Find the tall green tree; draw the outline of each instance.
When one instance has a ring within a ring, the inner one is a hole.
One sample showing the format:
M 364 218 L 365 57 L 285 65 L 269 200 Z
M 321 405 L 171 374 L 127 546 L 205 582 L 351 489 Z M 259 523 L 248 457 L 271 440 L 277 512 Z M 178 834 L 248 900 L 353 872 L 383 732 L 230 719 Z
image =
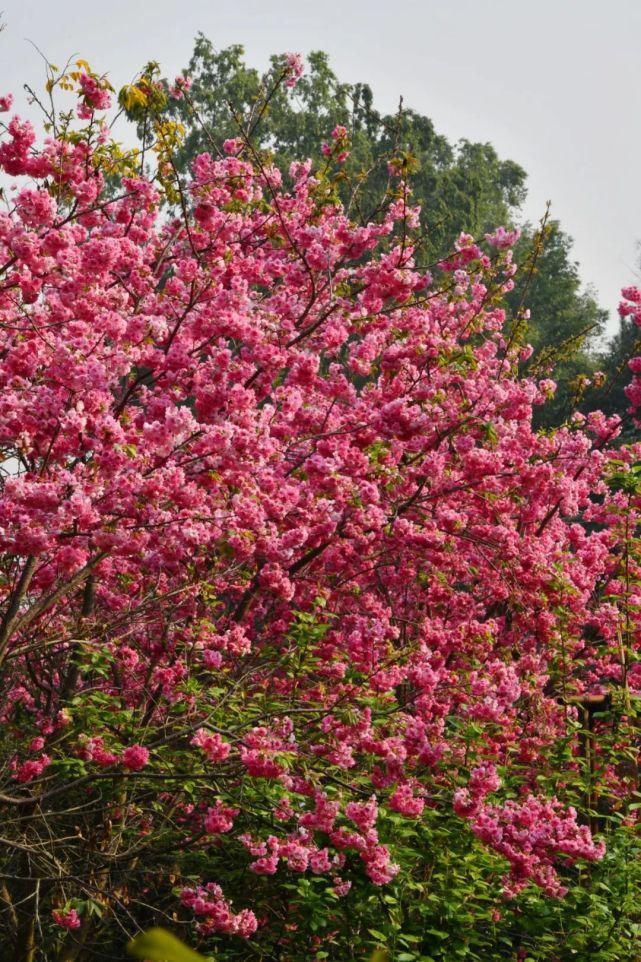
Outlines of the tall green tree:
M 597 407 L 609 415 L 616 414 L 623 417 L 621 436 L 622 443 L 639 440 L 639 430 L 635 420 L 628 412 L 629 402 L 625 394 L 625 388 L 630 383 L 631 375 L 628 361 L 641 354 L 641 331 L 629 317 L 620 318 L 618 331 L 596 357 L 598 368 L 603 372 L 604 377 L 599 387 L 586 392 L 585 407 Z
M 591 378 L 600 365 L 601 359 L 595 345 L 603 333 L 608 316 L 607 311 L 600 307 L 592 290 L 582 285 L 577 262 L 572 258 L 572 238 L 562 230 L 558 220 L 547 221 L 538 231 L 527 223 L 515 248 L 515 257 L 521 268 L 515 278 L 515 288 L 507 298 L 514 324 L 525 308 L 530 313 L 525 336 L 534 349 L 528 368 L 550 376 L 557 382 L 557 393 L 538 413 L 538 423 L 543 426 L 552 426 L 566 420 L 576 408 L 583 394 L 582 383 L 584 378 Z
M 187 126 L 188 134 L 178 162 L 184 170 L 197 153 L 219 148 L 225 139 L 238 136 L 240 127 L 251 133 L 255 146 L 272 152 L 276 162 L 285 173 L 293 160 L 309 156 L 322 163 L 321 146 L 337 125 L 345 125 L 350 135 L 350 155 L 344 167 L 342 199 L 351 203 L 352 213 L 365 219 L 374 216 L 384 199 L 389 177 L 387 163 L 400 157 L 411 166 L 413 198 L 422 205 L 427 247 L 435 255 L 442 255 L 461 230 L 477 235 L 501 223 L 509 222 L 525 197 L 525 171 L 515 162 L 501 160 L 490 143 L 474 143 L 464 140 L 454 148 L 443 135 L 437 133 L 431 119 L 405 107 L 392 115 L 377 111 L 370 86 L 364 83 L 350 84 L 340 82 L 330 66 L 327 54 L 316 50 L 308 55 L 308 68 L 292 97 L 277 80 L 285 65 L 283 56 L 273 56 L 265 76 L 245 64 L 243 47 L 237 45 L 217 52 L 209 39 L 199 33 L 187 71 L 194 82 L 188 98 L 172 102 L 171 112 Z

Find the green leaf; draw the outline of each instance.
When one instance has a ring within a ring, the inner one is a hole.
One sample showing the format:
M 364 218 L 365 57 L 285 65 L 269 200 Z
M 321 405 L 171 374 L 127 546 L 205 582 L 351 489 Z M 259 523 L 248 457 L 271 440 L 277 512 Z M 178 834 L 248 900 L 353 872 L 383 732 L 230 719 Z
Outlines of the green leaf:
M 128 944 L 127 950 L 130 955 L 146 962 L 206 962 L 203 956 L 189 948 L 171 933 L 161 928 L 154 928 L 140 934 Z

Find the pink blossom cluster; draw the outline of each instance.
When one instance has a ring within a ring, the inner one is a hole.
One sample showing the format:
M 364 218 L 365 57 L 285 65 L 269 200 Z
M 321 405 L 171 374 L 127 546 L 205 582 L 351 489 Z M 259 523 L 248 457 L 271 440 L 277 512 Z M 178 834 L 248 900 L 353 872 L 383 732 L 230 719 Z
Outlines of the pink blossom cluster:
M 593 861 L 601 859 L 606 851 L 604 843 L 594 841 L 587 826 L 576 824 L 577 812 L 572 808 L 564 809 L 557 801 L 528 795 L 522 802 L 509 800 L 502 805 L 495 806 L 481 803 L 463 812 L 469 817 L 474 834 L 486 844 L 509 861 L 510 867 L 509 877 L 504 880 L 504 891 L 507 896 L 515 896 L 532 880 L 548 895 L 561 898 L 567 891 L 554 868 L 554 862 L 582 860 Z
M 185 94 L 189 92 L 193 84 L 192 78 L 184 75 L 178 75 L 175 79 L 173 83 L 169 88 L 169 96 L 176 100 L 184 99 Z
M 203 729 L 199 729 L 191 740 L 191 744 L 201 749 L 207 757 L 210 762 L 217 763 L 224 761 L 229 755 L 232 747 L 227 743 L 223 741 L 222 737 L 217 733 L 210 733 Z
M 63 928 L 73 930 L 78 928 L 81 926 L 82 922 L 76 910 L 72 908 L 66 911 L 62 910 L 54 910 L 52 913 L 52 917 L 55 924 Z
M 92 738 L 83 738 L 80 742 L 76 749 L 76 756 L 83 760 L 96 762 L 99 766 L 106 767 L 112 766 L 118 762 L 118 758 L 117 754 L 107 749 L 104 744 L 104 740 L 103 736 L 96 736 Z
M 252 910 L 244 909 L 237 913 L 233 912 L 229 903 L 223 896 L 222 890 L 219 885 L 210 882 L 203 886 L 183 889 L 181 893 L 181 903 L 187 908 L 193 911 L 195 915 L 202 918 L 198 925 L 199 934 L 205 935 L 215 932 L 237 935 L 246 938 L 251 937 L 258 927 L 258 921 Z
M 408 817 L 415 818 L 419 817 L 423 812 L 425 805 L 424 799 L 419 795 L 415 794 L 412 784 L 405 783 L 398 786 L 389 798 L 389 807 L 393 810 Z
M 148 764 L 150 756 L 149 750 L 143 746 L 136 744 L 127 747 L 122 754 L 122 760 L 124 767 L 132 771 L 140 771 Z
M 203 826 L 205 831 L 209 834 L 217 834 L 229 832 L 233 827 L 235 816 L 239 814 L 239 809 L 227 806 L 218 799 L 214 806 L 208 808 L 203 820 Z
M 348 159 L 350 152 L 348 149 L 349 142 L 348 131 L 343 125 L 337 125 L 332 131 L 331 136 L 333 144 L 325 142 L 321 144 L 321 153 L 328 157 L 334 157 L 337 163 L 342 164 Z
M 285 57 L 287 76 L 285 83 L 288 88 L 294 88 L 304 73 L 304 61 L 301 55 L 297 53 L 288 53 Z
M 95 110 L 103 111 L 108 109 L 112 102 L 108 86 L 102 81 L 94 76 L 83 71 L 80 76 L 79 83 L 82 99 L 78 106 L 77 110 L 78 116 L 82 119 L 91 119 Z
M 285 773 L 286 767 L 281 758 L 282 753 L 290 753 L 295 751 L 297 747 L 293 734 L 293 725 L 290 718 L 284 717 L 269 729 L 263 726 L 254 727 L 244 738 L 239 751 L 241 760 L 250 776 L 258 778 L 277 778 Z
M 49 754 L 43 753 L 38 758 L 32 759 L 28 759 L 18 765 L 16 762 L 13 778 L 20 783 L 27 783 L 41 776 L 46 768 L 52 763 Z
M 519 229 L 512 230 L 508 230 L 504 227 L 500 225 L 495 231 L 485 234 L 485 239 L 490 246 L 499 249 L 511 249 L 516 243 L 521 235 Z

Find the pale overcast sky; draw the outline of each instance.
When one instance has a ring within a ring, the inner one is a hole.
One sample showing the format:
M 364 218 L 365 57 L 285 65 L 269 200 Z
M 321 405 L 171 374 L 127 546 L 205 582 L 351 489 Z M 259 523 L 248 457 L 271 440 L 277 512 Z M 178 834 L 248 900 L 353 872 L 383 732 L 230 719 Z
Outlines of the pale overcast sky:
M 166 74 L 173 77 L 188 62 L 196 31 L 203 31 L 219 49 L 235 42 L 245 45 L 248 62 L 262 68 L 272 52 L 326 50 L 340 79 L 370 82 L 378 105 L 394 110 L 402 93 L 406 104 L 432 117 L 438 130 L 451 139 L 491 141 L 501 156 L 519 162 L 528 172 L 529 195 L 526 214 L 538 221 L 549 198 L 564 229 L 573 236 L 582 278 L 596 287 L 601 303 L 611 311 L 613 329 L 620 287 L 639 278 L 637 242 L 641 237 L 641 186 L 638 167 L 641 150 L 641 0 L 333 0 L 106 0 L 90 3 L 68 0 L 1 0 L 6 26 L 0 37 L 0 94 L 18 90 L 25 81 L 37 86 L 43 83 L 43 65 L 28 40 L 37 44 L 51 61 L 60 64 L 77 53 L 99 71 L 108 71 L 115 88 L 127 82 L 148 59 L 158 60 Z

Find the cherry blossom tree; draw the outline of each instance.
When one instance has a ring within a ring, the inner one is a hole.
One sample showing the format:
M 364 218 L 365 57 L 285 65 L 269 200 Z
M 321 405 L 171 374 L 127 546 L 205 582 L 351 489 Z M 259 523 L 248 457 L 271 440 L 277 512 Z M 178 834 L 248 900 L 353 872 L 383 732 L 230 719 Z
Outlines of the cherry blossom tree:
M 437 824 L 453 825 L 475 859 L 476 883 L 490 892 L 477 916 L 498 923 L 523 898 L 556 901 L 605 857 L 604 820 L 617 818 L 635 833 L 637 786 L 634 699 L 641 686 L 638 656 L 640 451 L 633 447 L 610 451 L 621 421 L 594 413 L 552 433 L 532 429 L 533 410 L 553 393 L 553 383 L 520 376 L 529 347 L 505 336 L 503 299 L 513 286 L 512 233 L 500 228 L 479 241 L 463 234 L 446 260 L 426 266 L 412 236 L 419 218 L 400 164 L 390 163 L 390 190 L 380 220 L 361 227 L 351 223 L 332 190 L 350 146 L 343 127 L 324 148 L 327 169 L 315 177 L 305 160 L 292 164 L 287 184 L 239 118 L 239 136 L 197 157 L 188 182 L 172 166 L 180 126 L 161 117 L 163 98 L 189 96 L 185 78 L 166 86 L 151 67 L 120 93 L 121 108 L 153 130 L 155 162 L 117 147 L 103 118 L 112 98 L 109 83 L 81 61 L 73 71 L 49 77 L 48 92 L 72 87 L 78 98 L 76 117 L 47 110 L 48 135 L 41 145 L 30 122 L 11 116 L 2 128 L 0 167 L 13 183 L 0 222 L 0 436 L 3 460 L 0 512 L 3 923 L 17 962 L 91 958 L 153 922 L 184 924 L 205 948 L 223 944 L 229 958 L 247 958 L 249 944 L 264 958 L 355 957 L 375 940 L 359 912 L 386 910 L 393 935 L 401 888 L 441 877 Z M 278 83 L 293 87 L 302 69 L 299 57 L 287 57 Z M 586 712 L 591 699 L 609 700 L 610 714 Z

